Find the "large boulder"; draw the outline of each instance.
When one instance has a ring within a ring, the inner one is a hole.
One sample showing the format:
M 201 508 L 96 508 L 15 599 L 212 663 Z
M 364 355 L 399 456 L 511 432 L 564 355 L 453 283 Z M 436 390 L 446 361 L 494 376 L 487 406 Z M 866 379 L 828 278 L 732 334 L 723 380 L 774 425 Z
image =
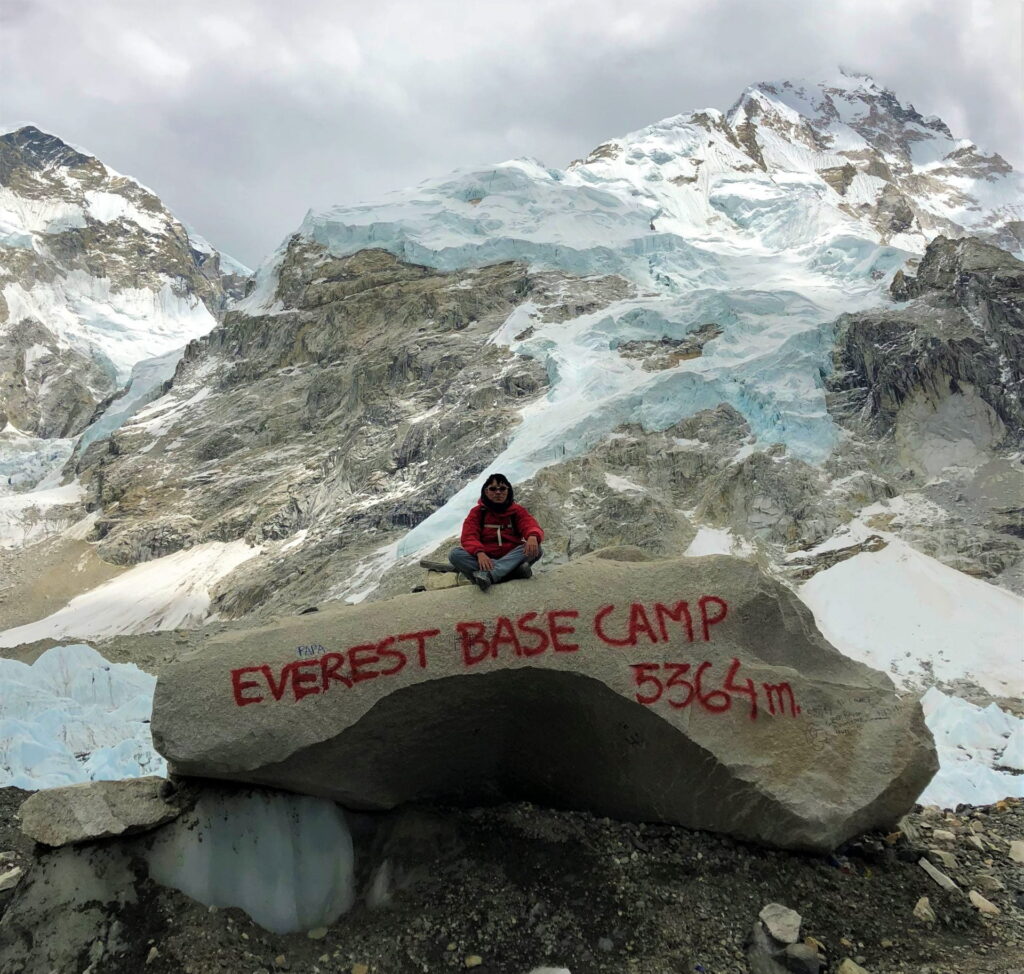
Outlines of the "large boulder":
M 174 819 L 194 800 L 188 789 L 179 790 L 164 778 L 153 776 L 114 781 L 93 781 L 42 790 L 31 795 L 20 807 L 21 831 L 36 841 L 54 847 L 148 831 Z
M 726 556 L 647 562 L 613 560 L 599 553 L 533 579 L 497 585 L 485 594 L 472 587 L 404 596 L 372 604 L 329 608 L 244 632 L 225 633 L 162 672 L 155 693 L 152 727 L 155 744 L 178 774 L 244 781 L 332 798 L 356 809 L 387 809 L 409 801 L 485 802 L 516 799 L 582 809 L 617 818 L 678 823 L 784 847 L 827 850 L 865 829 L 890 825 L 909 809 L 937 768 L 936 752 L 917 701 L 899 698 L 887 676 L 839 654 L 818 632 L 809 612 L 790 591 L 747 562 Z

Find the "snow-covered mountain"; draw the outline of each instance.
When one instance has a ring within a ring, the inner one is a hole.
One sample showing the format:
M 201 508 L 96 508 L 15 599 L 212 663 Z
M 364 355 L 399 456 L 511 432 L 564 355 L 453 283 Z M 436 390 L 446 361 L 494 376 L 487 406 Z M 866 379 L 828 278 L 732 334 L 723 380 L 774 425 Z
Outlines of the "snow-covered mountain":
M 813 273 L 861 278 L 890 267 L 898 251 L 920 254 L 933 236 L 974 234 L 1019 254 L 1024 243 L 1024 178 L 997 154 L 986 155 L 967 139 L 955 139 L 940 119 L 923 117 L 865 76 L 842 75 L 831 83 L 779 82 L 750 86 L 727 113 L 712 109 L 675 116 L 599 146 L 563 172 L 526 160 L 458 173 L 366 205 L 341 207 L 308 216 L 300 232 L 341 255 L 367 247 L 384 247 L 406 259 L 448 269 L 504 259 L 523 259 L 575 273 L 646 272 L 650 282 L 690 289 L 734 278 L 729 258 L 798 256 Z
M 942 562 L 1018 591 L 1024 584 L 1014 484 L 1019 483 L 1019 262 L 986 242 L 951 243 L 964 234 L 1019 247 L 1022 177 L 865 77 L 846 75 L 826 84 L 765 83 L 748 89 L 732 109 L 676 116 L 604 145 L 562 172 L 525 159 L 456 173 L 375 202 L 312 213 L 258 272 L 254 287 L 209 335 L 190 344 L 167 393 L 119 427 L 109 420 L 67 470 L 84 492 L 92 554 L 124 567 L 174 556 L 174 579 L 189 577 L 190 551 L 208 585 L 208 600 L 186 616 L 289 612 L 323 599 L 381 597 L 413 582 L 415 560 L 453 536 L 486 469 L 500 469 L 524 487 L 549 529 L 548 557 L 564 561 L 608 543 L 635 543 L 657 553 L 733 545 L 801 583 L 842 557 L 869 556 L 889 542 L 858 535 L 861 512 Z M 74 611 L 8 638 L 85 633 Z M 118 632 L 147 625 L 162 612 L 148 603 L 144 620 L 116 615 Z
M 137 363 L 173 352 L 212 328 L 229 295 L 240 294 L 249 273 L 176 220 L 153 193 L 133 179 L 118 174 L 97 159 L 30 125 L 0 136 L 0 473 L 16 487 L 31 483 L 70 448 L 71 439 L 87 426 L 100 405 L 128 383 Z
M 988 155 L 863 76 L 751 86 L 727 113 L 712 109 L 674 117 L 602 145 L 563 172 L 526 159 L 455 173 L 369 204 L 311 213 L 239 295 L 242 274 L 167 213 L 150 193 L 55 139 L 26 129 L 0 139 L 0 312 L 0 469 L 52 471 L 37 489 L 0 493 L 0 653 L 36 662 L 0 661 L 0 783 L 28 788 L 165 771 L 149 733 L 153 679 L 125 660 L 154 673 L 229 624 L 243 630 L 335 600 L 382 599 L 425 582 L 419 557 L 443 558 L 487 471 L 502 470 L 545 528 L 544 557 L 531 584 L 544 601 L 546 569 L 610 545 L 633 545 L 654 556 L 737 554 L 793 589 L 836 649 L 889 674 L 900 695 L 920 695 L 942 767 L 918 800 L 948 807 L 1024 795 L 1024 597 L 1024 182 L 998 155 Z M 232 803 L 200 837 L 207 858 L 150 875 L 214 906 L 241 906 L 275 930 L 322 925 L 319 913 L 279 927 L 276 912 L 249 906 L 249 893 L 291 910 L 264 849 L 237 838 L 255 832 L 307 862 L 345 842 L 333 804 L 321 820 L 309 797 L 275 795 L 273 816 Z M 958 882 L 978 884 L 1010 909 L 1012 891 L 974 865 L 1008 853 L 997 813 L 955 818 Z M 240 893 L 209 889 L 212 871 L 258 877 Z M 89 942 L 109 943 L 108 917 Z M 132 374 L 128 393 L 99 406 Z M 941 823 L 928 811 L 924 838 Z

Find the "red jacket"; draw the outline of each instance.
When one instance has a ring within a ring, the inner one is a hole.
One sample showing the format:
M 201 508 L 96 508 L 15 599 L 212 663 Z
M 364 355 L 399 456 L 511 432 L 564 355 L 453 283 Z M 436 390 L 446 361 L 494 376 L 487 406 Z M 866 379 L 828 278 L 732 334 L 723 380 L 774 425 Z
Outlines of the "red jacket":
M 487 509 L 480 500 L 470 512 L 463 524 L 461 535 L 461 547 L 471 555 L 476 555 L 482 552 L 495 559 L 502 557 L 521 544 L 531 535 L 536 537 L 539 542 L 543 541 L 544 533 L 537 522 L 524 506 L 515 503 L 511 504 L 506 512 L 499 514 Z

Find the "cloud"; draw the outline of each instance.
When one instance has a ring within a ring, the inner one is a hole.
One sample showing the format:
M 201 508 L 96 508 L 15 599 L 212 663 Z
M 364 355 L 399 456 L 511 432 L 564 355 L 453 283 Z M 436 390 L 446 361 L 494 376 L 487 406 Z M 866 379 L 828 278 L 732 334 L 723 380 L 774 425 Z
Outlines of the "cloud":
M 677 113 L 708 107 L 728 108 L 746 86 L 765 79 L 831 77 L 841 62 L 867 72 L 925 114 L 938 114 L 959 134 L 1024 165 L 1018 125 L 1024 109 L 1021 80 L 1021 5 L 996 0 L 838 0 L 825 4 L 811 0 L 522 0 L 467 3 L 462 0 L 377 0 L 373 4 L 319 0 L 178 0 L 174 3 L 103 0 L 78 5 L 50 0 L 5 0 L 0 7 L 6 50 L 0 115 L 30 119 L 152 187 L 176 213 L 240 260 L 257 264 L 297 227 L 307 208 L 371 198 L 453 168 L 528 154 L 560 167 L 605 140 Z

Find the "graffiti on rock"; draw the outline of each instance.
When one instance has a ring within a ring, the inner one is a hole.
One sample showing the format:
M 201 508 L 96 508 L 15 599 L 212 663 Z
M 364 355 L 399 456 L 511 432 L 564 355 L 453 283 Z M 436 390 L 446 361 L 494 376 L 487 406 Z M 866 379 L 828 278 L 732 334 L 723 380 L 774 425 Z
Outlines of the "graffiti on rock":
M 450 646 L 465 669 L 500 659 L 534 659 L 540 656 L 581 652 L 581 636 L 591 632 L 599 644 L 621 651 L 652 645 L 712 642 L 715 628 L 727 620 L 729 604 L 717 595 L 703 595 L 694 602 L 680 600 L 673 604 L 633 602 L 621 607 L 610 603 L 599 608 L 591 620 L 581 620 L 578 609 L 531 611 L 514 618 L 502 616 L 489 620 L 459 620 L 445 640 L 439 628 L 399 634 L 333 651 L 318 643 L 295 648 L 299 659 L 281 664 L 262 664 L 230 670 L 231 691 L 237 707 L 288 700 L 296 702 L 341 688 L 350 689 L 363 682 L 396 676 L 409 668 L 427 670 L 431 656 Z M 751 721 L 762 715 L 796 717 L 802 713 L 790 682 L 755 684 L 754 679 L 740 677 L 741 662 L 735 657 L 716 683 L 709 660 L 686 662 L 628 662 L 637 703 L 682 710 L 691 706 L 711 715 L 743 710 Z

